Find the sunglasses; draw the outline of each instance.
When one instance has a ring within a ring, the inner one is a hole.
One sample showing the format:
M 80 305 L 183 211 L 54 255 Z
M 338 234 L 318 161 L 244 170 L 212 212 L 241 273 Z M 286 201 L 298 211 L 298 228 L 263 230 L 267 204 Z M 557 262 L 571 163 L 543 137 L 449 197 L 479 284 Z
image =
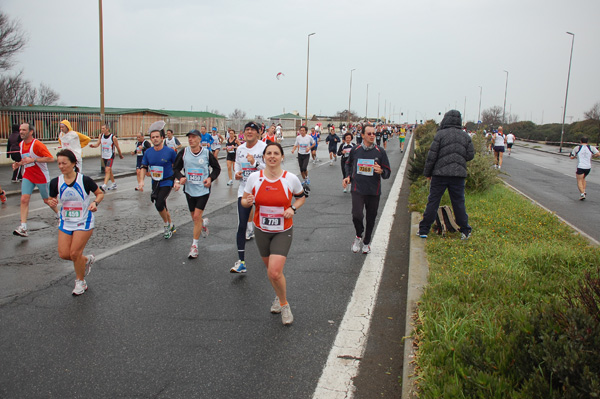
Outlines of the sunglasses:
M 369 133 L 363 133 L 364 135 L 371 136 L 375 136 L 375 133 L 373 132 Z

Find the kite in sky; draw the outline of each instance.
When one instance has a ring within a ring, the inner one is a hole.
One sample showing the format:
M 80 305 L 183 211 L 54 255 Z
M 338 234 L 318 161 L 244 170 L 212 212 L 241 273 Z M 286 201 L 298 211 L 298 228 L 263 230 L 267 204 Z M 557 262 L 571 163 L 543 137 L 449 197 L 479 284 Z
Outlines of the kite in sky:
M 286 76 L 281 72 L 279 72 L 276 76 L 277 79 L 280 80 L 280 78 Z

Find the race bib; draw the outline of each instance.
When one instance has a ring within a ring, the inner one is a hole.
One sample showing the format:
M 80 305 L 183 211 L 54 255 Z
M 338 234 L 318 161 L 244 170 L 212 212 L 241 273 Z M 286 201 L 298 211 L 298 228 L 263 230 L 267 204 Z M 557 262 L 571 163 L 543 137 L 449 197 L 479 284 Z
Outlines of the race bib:
M 102 157 L 105 159 L 110 158 L 112 154 L 112 146 L 110 145 L 102 145 L 101 147 Z
M 203 184 L 204 180 L 204 176 L 203 171 L 202 169 L 190 169 L 186 170 L 187 177 L 187 181 L 191 184 Z
M 164 171 L 163 167 L 161 166 L 150 166 L 149 169 L 150 175 L 153 180 L 157 181 L 161 181 L 163 177 Z
M 305 153 L 309 153 L 309 148 L 308 144 L 299 144 L 299 146 L 301 150 L 301 152 Z
M 372 159 L 358 159 L 357 164 L 357 174 L 363 175 L 366 176 L 373 176 L 374 166 L 374 160 Z
M 31 162 L 33 163 L 28 163 L 21 166 L 25 169 L 27 168 L 35 165 L 35 162 Z M 24 153 L 23 155 L 22 153 L 22 158 L 31 157 L 31 153 Z
M 343 153 L 347 156 L 350 152 L 352 148 L 350 147 L 343 149 Z
M 279 207 L 261 206 L 259 214 L 260 226 L 262 230 L 273 232 L 278 232 L 283 231 L 284 227 L 284 207 Z
M 235 152 L 234 147 L 235 146 L 228 146 L 226 147 L 228 152 L 230 153 L 234 153 Z
M 83 203 L 79 201 L 64 201 L 62 208 L 62 214 L 63 220 L 75 220 L 81 218 L 83 211 Z
M 136 154 L 137 152 L 138 157 L 139 156 L 143 155 L 142 146 L 138 146 L 137 149 Z
M 246 162 L 241 162 L 242 170 L 243 181 L 246 182 L 249 175 L 254 172 L 258 170 L 258 169 L 252 166 L 251 165 L 250 163 Z

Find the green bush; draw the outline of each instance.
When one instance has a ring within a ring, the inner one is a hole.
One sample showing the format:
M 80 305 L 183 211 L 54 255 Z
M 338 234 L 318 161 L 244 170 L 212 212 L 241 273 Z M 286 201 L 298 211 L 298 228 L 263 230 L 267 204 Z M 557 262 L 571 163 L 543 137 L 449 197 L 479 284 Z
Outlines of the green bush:
M 422 176 L 427 156 L 430 146 L 437 131 L 437 124 L 432 121 L 427 121 L 425 124 L 419 125 L 415 131 L 415 138 L 417 142 L 413 156 L 410 160 L 409 163 L 408 177 L 411 182 L 415 182 L 418 178 Z

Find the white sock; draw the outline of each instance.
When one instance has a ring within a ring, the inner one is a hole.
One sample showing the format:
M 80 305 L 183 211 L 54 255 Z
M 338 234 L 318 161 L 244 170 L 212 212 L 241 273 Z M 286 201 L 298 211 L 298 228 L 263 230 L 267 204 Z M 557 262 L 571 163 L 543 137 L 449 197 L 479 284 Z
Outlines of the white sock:
M 193 245 L 199 246 L 198 245 L 199 240 L 197 239 L 193 239 Z
M 247 231 L 249 232 L 253 232 L 254 228 L 253 222 L 248 222 L 247 225 Z
M 21 227 L 23 227 L 23 229 L 27 230 L 27 223 L 21 223 Z
M 170 227 L 170 223 L 169 222 L 165 222 L 164 225 L 164 227 Z

